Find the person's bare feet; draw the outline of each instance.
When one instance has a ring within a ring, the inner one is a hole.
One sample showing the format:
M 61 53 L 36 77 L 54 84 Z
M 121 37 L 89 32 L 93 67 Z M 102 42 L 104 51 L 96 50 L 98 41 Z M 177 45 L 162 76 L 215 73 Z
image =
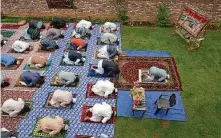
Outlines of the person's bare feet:
M 89 119 L 91 118 L 87 117 L 83 120 L 86 121 L 91 120 Z

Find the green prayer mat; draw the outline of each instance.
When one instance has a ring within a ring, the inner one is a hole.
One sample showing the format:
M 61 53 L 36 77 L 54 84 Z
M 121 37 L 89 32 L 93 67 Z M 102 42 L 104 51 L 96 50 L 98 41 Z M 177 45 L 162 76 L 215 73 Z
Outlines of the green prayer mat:
M 47 71 L 48 70 L 50 65 L 48 65 L 43 68 L 37 68 L 31 67 L 31 66 L 26 64 L 23 68 L 23 70 L 42 70 Z
M 78 75 L 75 76 L 77 77 L 75 82 L 70 85 L 65 86 L 67 87 L 78 87 L 80 79 L 80 76 Z M 57 73 L 52 79 L 51 86 L 60 86 L 61 87 L 65 85 L 62 84 L 56 84 L 55 81 L 56 76 L 57 78 Z
M 10 38 L 16 31 L 11 31 L 5 30 L 1 30 L 1 33 L 3 36 L 4 37 Z
M 31 136 L 40 137 L 44 137 L 59 138 L 65 138 L 66 132 L 67 131 L 63 130 L 59 133 L 55 135 L 50 135 L 41 131 L 38 132 L 39 120 L 43 118 L 38 118 L 37 121 L 37 123 L 35 127 L 34 128 L 33 133 L 32 131 Z M 67 124 L 68 126 L 69 122 L 68 120 L 64 120 L 64 124 Z

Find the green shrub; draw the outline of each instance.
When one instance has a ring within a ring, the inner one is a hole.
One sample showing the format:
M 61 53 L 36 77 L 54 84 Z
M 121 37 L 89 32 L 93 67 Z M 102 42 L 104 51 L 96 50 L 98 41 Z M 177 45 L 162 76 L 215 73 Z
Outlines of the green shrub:
M 128 17 L 125 10 L 123 9 L 118 9 L 118 17 L 119 17 L 121 22 L 124 24 L 126 24 L 128 19 Z
M 160 4 L 158 11 L 157 18 L 157 25 L 160 27 L 170 27 L 171 25 L 170 20 L 170 16 L 168 6 L 165 4 Z

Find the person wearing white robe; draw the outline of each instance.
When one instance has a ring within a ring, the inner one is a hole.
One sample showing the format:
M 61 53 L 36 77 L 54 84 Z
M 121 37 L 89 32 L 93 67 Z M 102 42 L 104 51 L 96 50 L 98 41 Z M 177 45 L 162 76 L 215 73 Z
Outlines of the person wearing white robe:
M 112 33 L 117 30 L 117 25 L 115 23 L 109 22 L 104 22 L 106 23 L 102 26 L 101 30 L 102 28 L 102 32 L 107 33 Z
M 21 98 L 18 98 L 18 101 L 14 100 L 11 98 L 7 100 L 3 103 L 1 110 L 6 113 L 8 113 L 10 117 L 16 117 L 21 111 L 24 107 L 25 103 Z
M 117 89 L 115 89 L 114 84 L 108 80 L 100 80 L 98 81 L 97 81 L 95 85 L 93 85 L 91 90 L 97 95 L 102 96 L 104 96 L 106 99 L 108 96 L 108 95 L 112 94 L 114 90 L 115 90 L 116 93 Z
M 52 105 L 50 106 L 59 107 L 66 107 L 66 105 L 69 105 L 72 101 L 72 97 L 73 97 L 71 92 L 58 89 L 59 90 L 56 90 L 53 94 L 52 99 L 48 102 Z
M 111 33 L 105 33 L 101 35 L 100 40 L 102 43 L 107 44 L 113 44 L 117 42 L 118 40 L 117 36 L 115 34 Z
M 81 21 L 77 23 L 76 28 L 77 30 L 77 28 L 86 27 L 84 28 L 89 29 L 92 25 L 92 23 L 90 21 L 82 20 Z
M 101 103 L 103 104 L 96 103 L 93 107 L 88 110 L 91 112 L 92 112 L 92 117 L 88 118 L 87 116 L 85 119 L 86 120 L 90 119 L 89 120 L 94 122 L 98 122 L 102 121 L 100 122 L 105 123 L 111 118 L 113 113 L 112 109 L 110 105 L 104 102 Z
M 30 48 L 30 44 L 29 43 L 18 40 L 16 40 L 12 45 L 12 49 L 15 51 L 20 53 L 25 51 L 26 50 Z

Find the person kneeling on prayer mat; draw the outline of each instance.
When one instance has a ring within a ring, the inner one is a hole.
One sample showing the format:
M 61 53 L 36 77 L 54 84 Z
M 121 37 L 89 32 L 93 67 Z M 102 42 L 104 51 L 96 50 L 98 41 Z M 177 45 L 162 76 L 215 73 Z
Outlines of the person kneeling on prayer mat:
M 118 66 L 115 62 L 114 64 L 114 61 L 108 60 L 104 60 L 106 59 L 98 61 L 98 65 L 97 66 L 95 65 L 91 65 L 91 70 L 96 72 L 98 74 L 104 74 L 105 71 L 109 77 L 110 76 L 114 74 L 118 74 L 120 71 Z
M 166 71 L 166 70 L 159 68 L 158 68 L 154 66 L 151 67 L 151 68 L 146 71 L 148 72 L 143 72 L 143 76 L 144 74 L 147 78 L 146 81 L 154 81 L 163 82 L 167 82 L 169 78 L 169 75 Z
M 68 65 L 79 65 L 85 62 L 86 59 L 83 57 L 82 58 L 82 54 L 74 51 L 70 51 L 64 55 L 64 57 L 63 62 Z
M 106 123 L 107 121 L 111 119 L 113 113 L 112 109 L 110 105 L 104 102 L 102 102 L 102 104 L 97 103 L 91 108 L 87 111 L 85 112 L 92 112 L 92 117 L 88 118 L 90 117 L 86 117 L 85 120 L 85 121 L 88 120 L 95 122 L 99 122 L 101 121 L 102 123 Z
M 6 87 L 10 85 L 10 84 L 4 77 L 0 72 L 1 77 L 0 75 L 1 87 Z
M 87 45 L 87 44 L 84 40 L 80 39 L 72 38 L 71 41 L 70 49 L 73 50 L 78 50 L 78 51 L 83 48 L 88 46 Z
M 25 106 L 25 102 L 20 98 L 18 98 L 18 101 L 14 100 L 11 98 L 7 100 L 3 103 L 1 110 L 6 113 L 9 114 L 10 117 L 14 117 L 18 116 L 18 114 L 25 112 L 26 112 L 30 111 L 30 108 Z
M 38 72 L 34 72 L 26 71 L 22 73 L 21 77 L 19 82 L 21 82 L 19 83 L 25 86 L 32 87 L 36 87 L 34 86 L 40 85 L 44 83 L 44 79 L 42 78 Z
M 56 41 L 51 39 L 44 38 L 42 39 L 41 40 L 39 46 L 41 50 L 48 51 L 56 49 L 59 49 L 59 46 L 58 46 Z
M 2 64 L 7 68 L 8 68 L 14 65 L 19 65 L 20 63 L 20 61 L 19 61 L 14 57 L 6 55 L 1 55 L 1 64 Z
M 112 33 L 117 30 L 117 25 L 115 23 L 109 22 L 105 22 L 105 23 L 101 28 L 101 32 L 108 33 Z
M 27 63 L 27 65 L 29 65 L 31 67 L 38 68 L 36 69 L 41 68 L 42 68 L 49 64 L 46 57 L 40 56 L 33 56 L 31 57 L 30 57 Z
M 73 73 L 72 72 L 60 71 L 57 75 L 56 79 L 55 80 L 56 83 L 58 83 L 62 84 L 66 86 L 71 84 L 79 80 L 76 79 L 78 79 L 76 75 Z
M 39 124 L 37 130 L 38 132 L 41 131 L 50 135 L 54 135 L 59 134 L 62 130 L 66 130 L 68 129 L 68 125 L 64 124 L 64 120 L 60 117 L 59 116 L 55 116 L 55 118 L 49 117 L 45 117 L 39 120 Z
M 105 98 L 109 97 L 107 96 L 113 93 L 113 92 L 117 92 L 117 88 L 115 88 L 113 83 L 108 80 L 101 80 L 97 81 L 95 85 L 93 85 L 91 90 L 97 95 L 102 96 L 104 96 Z
M 33 50 L 32 46 L 31 48 L 29 43 L 18 40 L 16 40 L 12 45 L 12 49 L 17 52 L 21 53 L 25 51 L 26 50 L 31 50 L 29 51 Z
M 78 38 L 78 39 L 87 37 L 90 38 L 91 34 L 90 35 L 90 30 L 84 27 L 78 27 L 80 28 L 75 28 L 77 29 L 72 32 L 72 37 Z
M 51 99 L 49 102 L 51 106 L 58 107 L 65 107 L 73 102 L 77 101 L 76 100 L 76 99 L 77 98 L 73 99 L 72 93 L 68 91 L 57 89 L 59 90 L 56 90 L 53 94 L 52 98 Z
M 83 27 L 87 29 L 90 29 L 92 27 L 92 23 L 90 21 L 82 20 L 81 21 L 77 23 L 76 28 L 76 29 L 79 28 Z
M 64 34 L 63 36 L 62 31 L 61 29 L 51 28 L 50 28 L 47 33 L 46 36 L 47 39 L 50 39 L 55 40 L 60 38 L 64 38 Z
M 104 46 L 98 50 L 98 55 L 97 53 L 98 58 L 111 59 L 115 58 L 114 57 L 119 55 L 122 54 L 122 51 L 118 49 L 117 48 L 117 47 L 109 45 L 106 45 Z
M 103 34 L 102 34 L 98 42 L 98 44 L 99 44 L 103 43 L 108 45 L 117 43 L 118 41 L 119 43 L 117 36 L 115 34 L 111 33 L 105 33 Z

